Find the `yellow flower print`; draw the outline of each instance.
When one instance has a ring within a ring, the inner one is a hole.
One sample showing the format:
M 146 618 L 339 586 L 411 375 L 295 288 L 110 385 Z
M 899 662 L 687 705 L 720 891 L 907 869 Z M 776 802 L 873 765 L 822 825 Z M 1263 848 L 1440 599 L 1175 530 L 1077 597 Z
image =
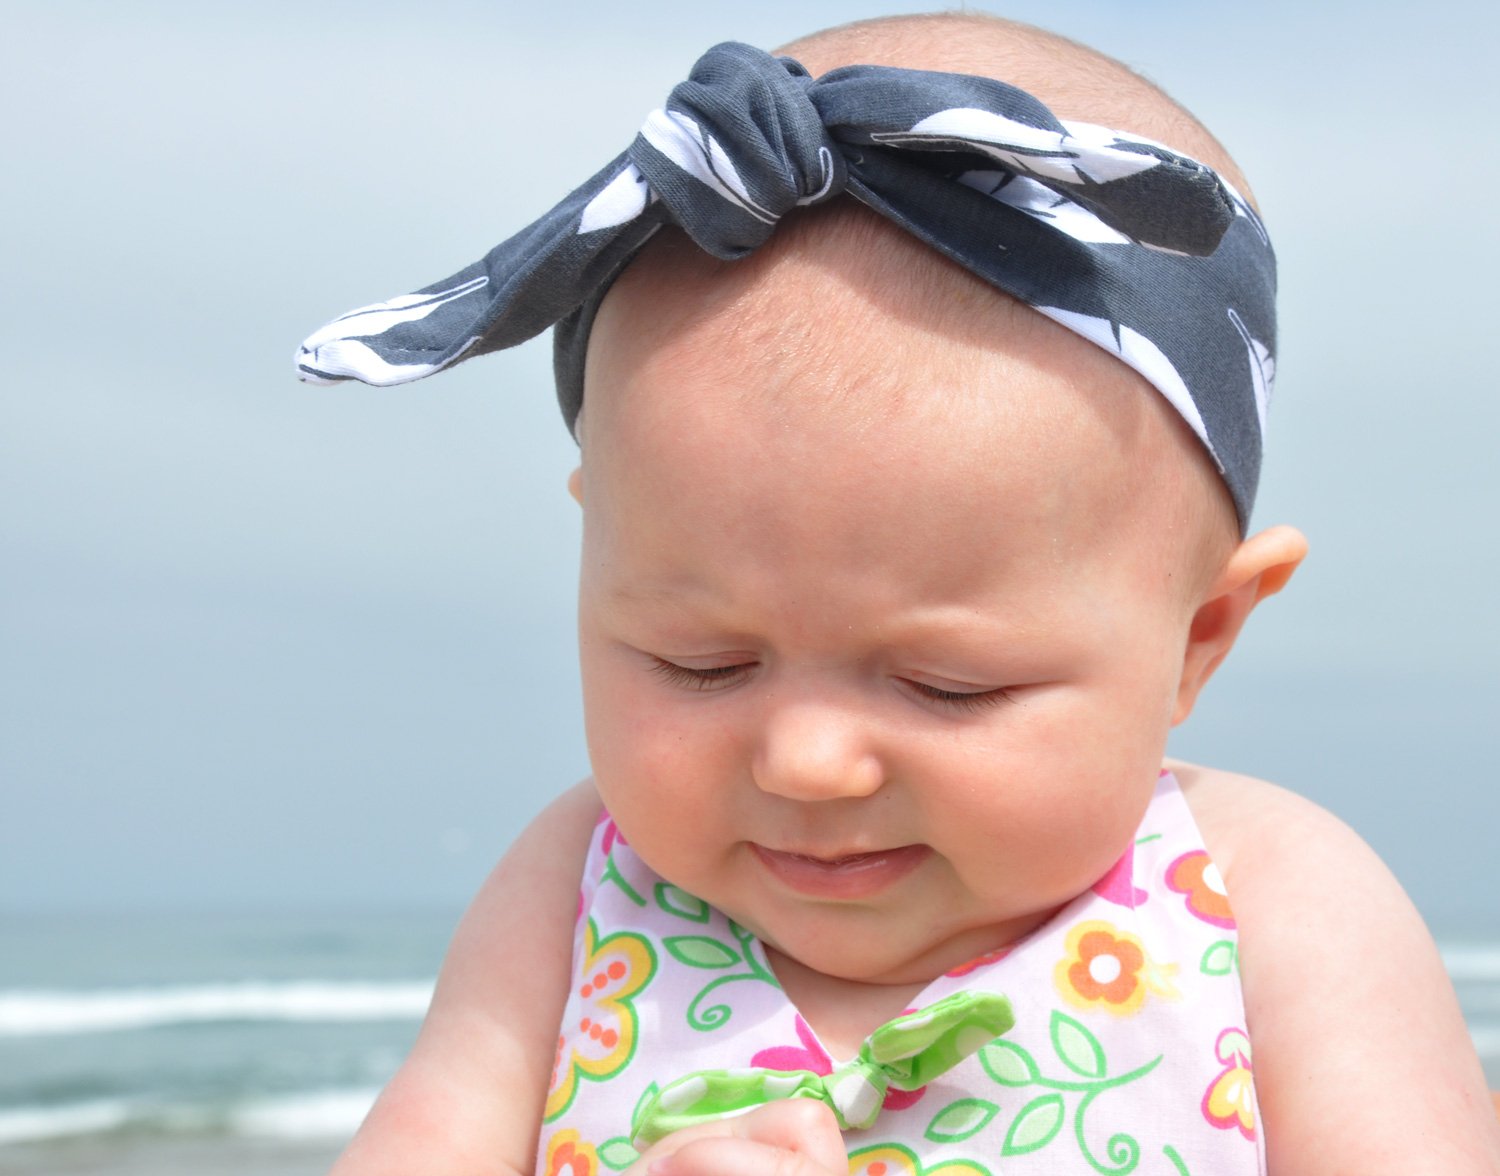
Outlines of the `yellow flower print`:
M 637 1018 L 632 999 L 645 987 L 656 971 L 655 952 L 643 937 L 623 931 L 599 941 L 593 920 L 586 925 L 584 949 L 585 962 L 577 991 L 569 1002 L 563 1030 L 558 1039 L 556 1056 L 543 1118 L 552 1121 L 572 1103 L 580 1077 L 601 1082 L 620 1072 L 632 1058 L 637 1038 Z
M 945 1162 L 929 1168 L 923 1166 L 914 1152 L 901 1144 L 881 1144 L 857 1149 L 849 1154 L 849 1176 L 992 1176 L 988 1169 L 974 1162 L 963 1160 Z
M 1148 993 L 1167 998 L 1178 996 L 1178 992 L 1172 981 L 1178 967 L 1174 964 L 1158 964 L 1149 957 L 1139 939 L 1103 920 L 1090 920 L 1075 925 L 1068 933 L 1065 946 L 1067 954 L 1054 968 L 1055 985 L 1065 1000 L 1076 1008 L 1087 1009 L 1102 1008 L 1116 1015 L 1132 1015 L 1140 1009 Z
M 1217 1039 L 1215 1049 L 1216 1057 L 1225 1067 L 1205 1092 L 1201 1105 L 1204 1118 L 1214 1126 L 1223 1129 L 1238 1129 L 1245 1139 L 1255 1139 L 1255 1104 L 1250 1045 L 1247 1035 L 1242 1030 L 1231 1028 L 1223 1031 Z
M 577 1131 L 572 1129 L 559 1130 L 549 1141 L 546 1148 L 544 1164 L 540 1176 L 598 1176 L 599 1162 L 595 1148 L 589 1143 L 582 1141 Z

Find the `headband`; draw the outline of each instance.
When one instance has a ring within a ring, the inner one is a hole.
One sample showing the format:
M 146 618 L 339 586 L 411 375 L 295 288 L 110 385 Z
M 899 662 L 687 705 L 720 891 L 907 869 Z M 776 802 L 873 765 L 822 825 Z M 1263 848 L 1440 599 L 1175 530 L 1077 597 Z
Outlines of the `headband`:
M 1247 527 L 1259 472 L 1265 416 L 1275 365 L 1275 258 L 1260 219 L 1236 191 L 1210 168 L 1148 139 L 1058 118 L 1032 95 L 988 78 L 873 66 L 849 66 L 813 79 L 799 63 L 735 42 L 712 47 L 644 125 L 628 149 L 544 216 L 452 277 L 407 295 L 350 311 L 306 339 L 297 358 L 300 378 L 321 385 L 353 378 L 379 387 L 420 379 L 463 359 L 516 345 L 555 324 L 554 358 L 559 400 L 571 429 L 582 405 L 584 358 L 593 317 L 611 282 L 662 224 L 678 224 L 699 247 L 721 260 L 743 257 L 767 240 L 785 213 L 847 193 L 978 276 L 1120 358 L 1160 390 L 1210 452 L 1232 495 L 1242 530 Z

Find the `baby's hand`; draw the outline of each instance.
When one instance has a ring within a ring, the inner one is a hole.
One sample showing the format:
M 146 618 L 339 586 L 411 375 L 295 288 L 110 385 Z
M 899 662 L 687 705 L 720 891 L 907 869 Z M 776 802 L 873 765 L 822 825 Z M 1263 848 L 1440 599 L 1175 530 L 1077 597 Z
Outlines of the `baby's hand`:
M 803 1099 L 773 1101 L 747 1114 L 685 1129 L 655 1143 L 628 1171 L 625 1176 L 848 1176 L 847 1154 L 832 1111 L 820 1102 Z

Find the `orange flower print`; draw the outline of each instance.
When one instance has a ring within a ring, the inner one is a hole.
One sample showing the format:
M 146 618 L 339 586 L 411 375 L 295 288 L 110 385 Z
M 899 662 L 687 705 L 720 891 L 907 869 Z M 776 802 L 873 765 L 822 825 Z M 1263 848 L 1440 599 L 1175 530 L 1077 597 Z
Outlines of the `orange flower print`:
M 1181 855 L 1169 865 L 1166 872 L 1166 883 L 1171 890 L 1185 896 L 1187 909 L 1201 920 L 1218 927 L 1231 929 L 1236 926 L 1222 878 L 1217 867 L 1202 849 Z
M 1222 1129 L 1237 1129 L 1248 1140 L 1255 1140 L 1256 1116 L 1250 1044 L 1244 1030 L 1229 1028 L 1220 1033 L 1215 1046 L 1216 1057 L 1225 1067 L 1206 1090 L 1201 1105 L 1203 1116 L 1213 1126 Z
M 552 1121 L 572 1103 L 580 1078 L 601 1082 L 622 1071 L 633 1055 L 637 1033 L 637 1018 L 632 999 L 648 984 L 657 969 L 654 951 L 643 937 L 622 931 L 599 941 L 592 919 L 585 928 L 583 981 L 568 1003 L 563 1032 L 559 1037 L 543 1120 Z
M 599 1169 L 599 1160 L 594 1146 L 581 1140 L 577 1131 L 572 1129 L 559 1130 L 548 1142 L 541 1176 L 597 1176 Z
M 876 1144 L 849 1153 L 849 1176 L 991 1176 L 987 1168 L 967 1160 L 956 1160 L 938 1164 L 934 1167 L 924 1167 L 915 1152 L 902 1144 Z
M 1171 980 L 1177 969 L 1176 964 L 1160 965 L 1151 960 L 1137 937 L 1102 920 L 1090 920 L 1075 925 L 1068 933 L 1065 944 L 1067 954 L 1054 968 L 1054 981 L 1060 993 L 1069 1004 L 1081 1009 L 1102 1008 L 1117 1015 L 1131 1015 L 1139 1010 L 1149 992 L 1164 997 L 1176 997 L 1177 991 Z

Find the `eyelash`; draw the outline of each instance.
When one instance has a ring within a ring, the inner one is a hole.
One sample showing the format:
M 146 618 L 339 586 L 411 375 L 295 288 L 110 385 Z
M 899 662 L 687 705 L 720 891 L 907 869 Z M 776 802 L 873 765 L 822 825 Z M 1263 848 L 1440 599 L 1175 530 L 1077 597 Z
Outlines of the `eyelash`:
M 924 697 L 961 711 L 972 712 L 989 708 L 1011 701 L 1009 694 L 1002 688 L 973 692 L 960 692 L 944 690 L 905 678 L 906 684 L 916 692 Z
M 653 658 L 652 671 L 673 685 L 700 691 L 711 690 L 730 681 L 752 668 L 753 663 L 748 663 L 698 669 L 684 666 L 659 658 Z
M 708 691 L 728 684 L 754 667 L 754 662 L 699 669 L 680 665 L 661 658 L 653 658 L 652 671 L 672 685 L 698 691 Z M 972 712 L 999 705 L 1010 700 L 1009 694 L 1002 688 L 973 692 L 948 691 L 909 679 L 901 679 L 909 688 L 922 697 L 957 710 Z

